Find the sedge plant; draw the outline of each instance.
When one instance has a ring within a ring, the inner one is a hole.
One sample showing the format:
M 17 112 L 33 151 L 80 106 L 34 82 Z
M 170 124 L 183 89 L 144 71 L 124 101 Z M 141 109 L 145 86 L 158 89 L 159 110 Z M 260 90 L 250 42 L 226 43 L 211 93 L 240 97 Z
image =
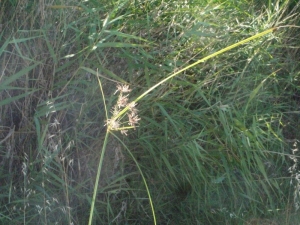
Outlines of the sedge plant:
M 137 114 L 136 104 L 141 100 L 148 94 L 156 88 L 161 85 L 165 83 L 179 74 L 191 68 L 212 58 L 216 57 L 221 54 L 229 51 L 237 47 L 264 36 L 278 29 L 277 26 L 269 29 L 245 39 L 227 47 L 222 49 L 199 60 L 177 71 L 178 72 L 173 73 L 150 88 L 135 99 L 129 103 L 128 94 L 131 90 L 128 85 L 124 84 L 118 84 L 116 93 L 119 92 L 119 95 L 117 103 L 112 110 L 112 115 L 109 119 L 107 108 L 105 104 L 105 100 L 103 88 L 98 74 L 97 75 L 99 85 L 102 95 L 105 108 L 106 116 L 106 133 L 103 144 L 96 177 L 90 209 L 89 222 L 88 224 L 91 225 L 93 221 L 93 217 L 95 210 L 95 204 L 97 196 L 97 193 L 102 166 L 106 148 L 108 141 L 109 134 L 113 134 L 112 131 L 119 131 L 126 136 L 129 129 L 136 129 L 138 122 L 140 119 Z M 143 179 L 144 184 L 146 188 L 149 200 L 151 207 L 153 219 L 155 225 L 157 224 L 155 210 L 149 189 L 145 178 L 142 171 L 134 157 L 131 153 L 129 149 L 127 149 L 129 153 L 135 162 Z M 127 114 L 128 121 L 122 122 Z

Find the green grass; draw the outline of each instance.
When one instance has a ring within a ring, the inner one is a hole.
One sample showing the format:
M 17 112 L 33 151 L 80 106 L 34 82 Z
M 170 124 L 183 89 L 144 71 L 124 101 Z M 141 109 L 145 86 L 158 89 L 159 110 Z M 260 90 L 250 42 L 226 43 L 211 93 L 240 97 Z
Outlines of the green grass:
M 249 220 L 272 221 L 287 225 L 296 224 L 299 218 L 297 207 L 299 203 L 299 182 L 296 178 L 298 171 L 297 143 L 299 139 L 299 109 L 300 103 L 299 74 L 299 4 L 295 1 L 214 1 L 133 1 L 55 1 L 45 4 L 41 1 L 14 1 L 0 2 L 0 121 L 1 125 L 0 142 L 0 224 L 89 224 L 124 224 L 246 224 Z M 114 94 L 117 84 L 130 85 L 129 102 L 137 102 L 139 125 L 127 124 L 126 107 L 118 108 L 119 115 L 112 115 L 111 110 L 119 99 L 119 93 Z M 274 27 L 278 29 L 231 49 L 225 48 Z M 128 129 L 128 136 L 120 135 L 120 127 Z M 113 127 L 111 121 L 120 119 L 121 126 Z

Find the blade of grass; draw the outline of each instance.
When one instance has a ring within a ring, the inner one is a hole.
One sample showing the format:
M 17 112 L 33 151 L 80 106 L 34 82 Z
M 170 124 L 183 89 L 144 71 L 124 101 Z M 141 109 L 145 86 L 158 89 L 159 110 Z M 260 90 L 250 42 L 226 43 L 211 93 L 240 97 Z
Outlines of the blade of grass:
M 21 77 L 26 74 L 33 69 L 38 65 L 41 63 L 38 63 L 40 62 L 36 63 L 32 65 L 21 70 L 13 75 L 10 76 L 0 84 L 0 89 L 5 89 L 7 85 Z
M 96 71 L 86 67 L 82 67 L 80 68 L 88 72 L 89 73 L 96 75 L 98 77 L 103 77 L 105 79 L 115 82 L 115 80 L 116 80 L 122 83 L 128 83 L 121 78 L 112 72 L 108 70 L 101 66 L 102 65 L 96 64 L 98 65 L 94 65 L 101 71 L 102 71 L 112 77 L 114 79 L 111 79 L 100 74 L 96 72 Z
M 261 82 L 250 94 L 249 99 L 246 105 L 245 109 L 245 113 L 246 113 L 250 103 L 253 99 L 258 93 L 259 91 L 262 87 L 266 80 L 267 80 L 269 76 Z
M 105 43 L 100 43 L 96 44 L 96 47 L 103 48 L 111 47 L 116 48 L 126 48 L 130 47 L 128 48 L 135 47 L 146 47 L 146 45 L 136 44 L 127 43 L 119 42 L 103 42 Z
M 5 99 L 1 101 L 0 102 L 0 106 L 6 105 L 21 98 L 25 97 L 35 92 L 36 91 L 30 91 L 32 92 L 27 92 L 23 94 L 16 96 Z
M 10 38 L 7 38 L 7 39 L 2 45 L 0 49 L 0 57 L 4 51 L 5 48 L 6 50 L 6 48 L 10 42 Z
M 47 37 L 46 32 L 45 34 L 45 30 L 43 30 L 44 38 L 46 42 L 46 44 L 48 48 L 50 54 L 52 58 L 55 63 L 56 64 L 58 60 L 57 61 L 57 57 L 53 48 L 48 38 Z

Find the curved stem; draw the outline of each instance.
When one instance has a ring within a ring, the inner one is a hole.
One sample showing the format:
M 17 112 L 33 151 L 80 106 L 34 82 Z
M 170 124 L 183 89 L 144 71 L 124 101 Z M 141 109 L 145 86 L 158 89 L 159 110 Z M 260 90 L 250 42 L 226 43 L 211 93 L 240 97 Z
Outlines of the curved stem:
M 133 101 L 135 103 L 142 99 L 144 97 L 149 93 L 160 85 L 164 83 L 170 79 L 183 72 L 195 66 L 200 63 L 204 62 L 223 53 L 233 49 L 241 45 L 249 42 L 256 39 L 261 37 L 267 34 L 272 32 L 278 28 L 274 27 L 252 36 L 248 38 L 238 42 L 220 50 L 201 59 L 197 61 L 170 75 L 153 86 L 146 91 L 138 97 Z M 120 117 L 129 110 L 129 107 L 128 106 L 124 108 L 114 119 L 116 119 Z
M 145 178 L 143 173 L 137 161 L 131 152 L 128 148 L 116 135 L 112 133 L 113 136 L 117 139 L 118 139 L 121 144 L 122 142 L 122 144 L 126 149 L 134 161 L 142 177 L 147 193 L 148 197 L 149 197 L 149 201 L 151 208 L 152 213 L 154 222 L 154 225 L 158 224 L 156 222 L 156 217 L 154 208 L 152 199 L 149 188 L 148 187 L 146 180 L 146 178 Z

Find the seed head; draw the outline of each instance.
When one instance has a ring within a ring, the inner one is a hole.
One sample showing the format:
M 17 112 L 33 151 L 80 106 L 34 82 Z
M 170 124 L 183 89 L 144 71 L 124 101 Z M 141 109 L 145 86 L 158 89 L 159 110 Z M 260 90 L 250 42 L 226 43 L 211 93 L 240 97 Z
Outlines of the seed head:
M 121 84 L 122 85 L 118 84 L 117 87 L 117 89 L 114 94 L 115 94 L 119 91 L 121 93 L 127 93 L 131 92 L 131 89 L 129 89 L 129 85 Z
M 118 130 L 122 132 L 120 133 L 127 136 L 127 133 L 129 128 L 133 128 L 135 129 L 140 119 L 138 116 L 138 111 L 136 108 L 136 102 L 127 103 L 129 102 L 128 94 L 123 94 L 131 92 L 131 90 L 128 85 L 122 84 L 117 84 L 117 89 L 114 94 L 118 93 L 119 91 L 119 94 L 117 102 L 111 111 L 112 115 L 111 119 L 108 119 L 105 124 L 108 128 L 108 130 Z M 121 115 L 119 115 L 121 111 L 125 109 L 126 108 L 128 120 L 127 123 L 132 127 L 121 126 L 121 121 L 124 117 Z

